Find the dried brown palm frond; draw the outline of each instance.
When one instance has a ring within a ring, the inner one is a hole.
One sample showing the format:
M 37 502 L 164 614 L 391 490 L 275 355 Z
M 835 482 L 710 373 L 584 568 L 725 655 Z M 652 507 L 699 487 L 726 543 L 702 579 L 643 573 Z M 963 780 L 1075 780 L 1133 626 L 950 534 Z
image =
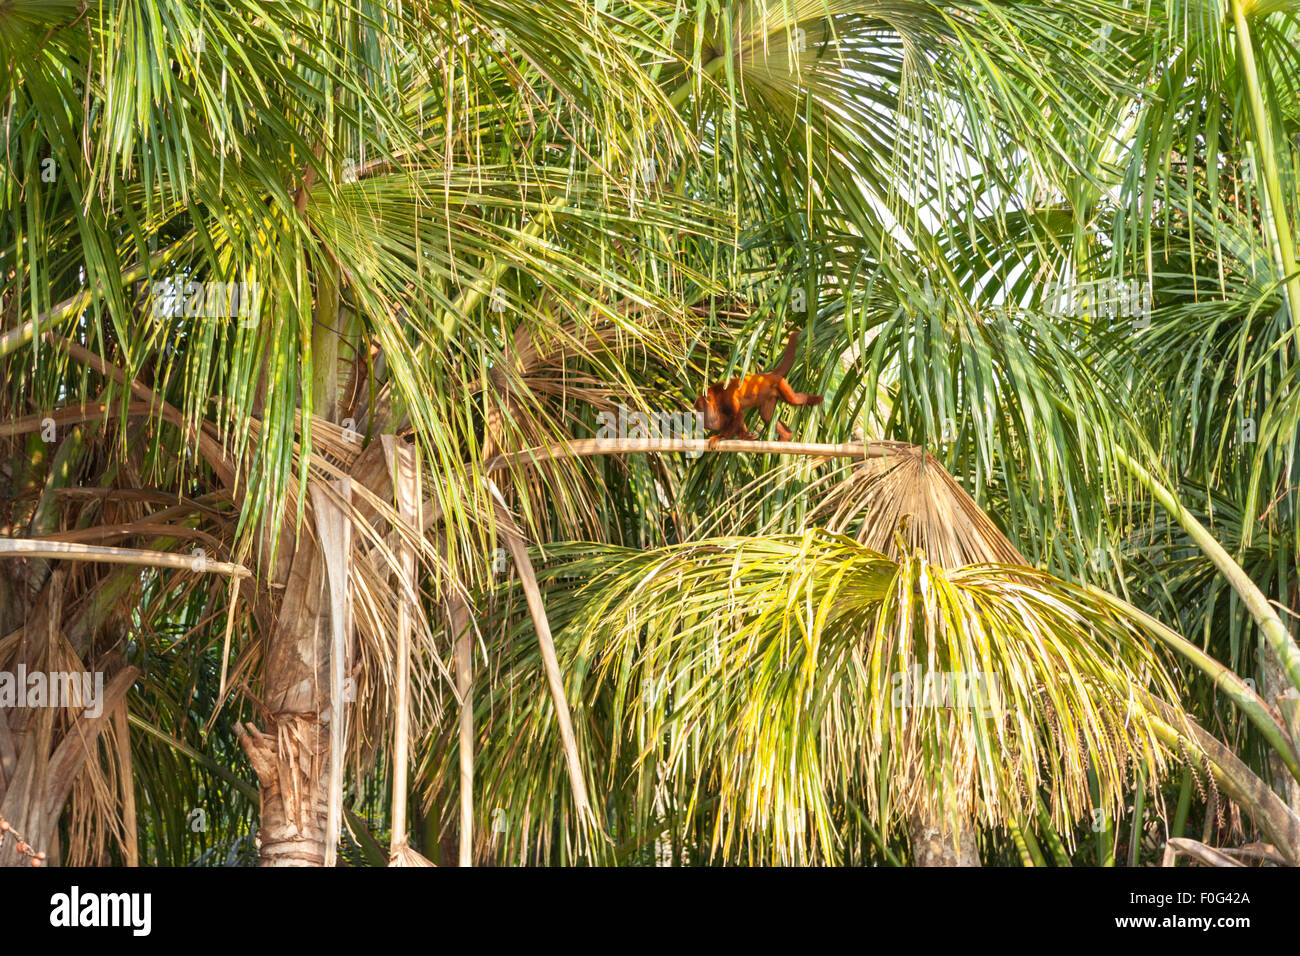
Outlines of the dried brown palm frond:
M 126 716 L 126 701 L 124 697 L 112 715 L 111 725 L 102 730 L 93 754 L 88 756 L 83 771 L 76 776 L 68 803 L 68 845 L 61 861 L 67 866 L 105 865 L 110 861 L 109 844 L 121 850 L 121 856 L 128 866 L 138 865 L 138 838 L 129 732 Z
M 435 867 L 435 864 L 409 846 L 404 844 L 397 849 L 390 855 L 389 867 Z
M 24 819 L 53 860 L 75 865 L 139 861 L 134 768 L 126 709 L 128 692 L 137 697 L 135 654 L 182 645 L 204 630 L 221 629 L 234 579 L 216 579 L 210 572 L 245 574 L 231 559 L 230 546 L 234 523 L 227 491 L 206 492 L 185 479 L 183 458 L 158 458 L 150 447 L 155 431 L 140 420 L 142 403 L 108 401 L 39 415 L 56 429 L 38 439 L 20 417 L 0 448 L 0 479 L 11 490 L 29 480 L 31 494 L 6 499 L 4 561 L 0 563 L 0 670 L 102 676 L 104 684 L 99 717 L 87 712 L 85 701 L 50 707 L 5 709 L 0 719 L 0 803 L 12 819 Z M 237 626 L 247 622 L 248 605 L 238 601 L 230 605 Z M 45 474 L 46 457 L 55 467 Z M 203 559 L 195 569 L 196 550 Z
M 899 535 L 906 548 L 922 550 L 930 561 L 949 569 L 988 563 L 1025 565 L 1029 563 L 960 485 L 933 456 L 919 447 L 900 445 L 890 453 L 854 465 L 848 475 L 836 484 L 810 517 L 825 520 L 828 531 L 849 534 L 865 546 L 897 560 Z
M 65 635 L 64 587 L 67 575 L 56 570 L 22 629 L 5 641 L 0 656 L 0 669 L 13 681 L 15 673 L 42 674 L 44 694 L 53 694 L 57 685 L 61 695 L 18 707 L 12 700 L 0 712 L 0 756 L 6 771 L 0 778 L 0 812 L 25 834 L 31 844 L 59 859 L 59 820 L 70 797 L 68 864 L 83 865 L 103 861 L 110 842 L 126 853 L 129 841 L 126 826 L 135 827 L 134 818 L 123 819 L 124 792 L 134 785 L 129 776 L 129 759 L 123 760 L 125 724 L 115 718 L 124 711 L 127 693 L 140 670 L 124 665 L 116 653 L 87 663 Z M 13 865 L 17 846 L 0 849 L 0 862 Z M 88 688 L 83 681 L 88 677 L 95 681 Z
M 152 647 L 151 626 L 175 618 L 189 622 L 187 631 L 167 634 L 170 647 L 199 636 L 209 646 L 211 633 L 227 641 L 221 660 L 221 689 L 258 703 L 263 692 L 254 677 L 265 650 L 266 621 L 258 621 L 254 612 L 266 583 L 247 579 L 236 591 L 192 572 L 193 550 L 202 547 L 206 569 L 236 568 L 231 551 L 237 516 L 230 508 L 245 492 L 238 487 L 190 496 L 164 490 L 168 487 L 194 488 L 182 461 L 170 460 L 171 473 L 147 462 L 149 432 L 129 418 L 120 425 L 111 403 L 97 409 L 98 419 L 80 418 L 68 441 L 55 447 L 62 457 L 78 451 L 81 474 L 101 476 L 76 489 L 48 485 L 20 512 L 11 512 L 11 528 L 34 535 L 23 559 L 4 561 L 5 588 L 40 587 L 41 603 L 57 591 L 69 635 L 60 637 L 66 671 L 83 671 L 89 664 L 74 660 L 73 641 L 82 652 L 106 640 L 144 637 Z M 395 521 L 390 482 L 385 476 L 371 487 L 359 482 L 352 501 L 342 500 L 352 537 L 347 575 L 357 608 L 355 668 L 349 675 L 355 687 L 347 738 L 348 762 L 358 773 L 372 767 L 391 727 L 395 621 L 401 588 L 392 584 L 399 540 L 413 543 L 431 591 L 448 588 L 453 575 L 422 528 Z M 69 784 L 69 822 L 76 852 L 67 862 L 104 862 L 110 852 L 126 860 L 135 859 L 132 797 L 123 775 L 130 763 L 125 727 L 111 714 L 100 743 L 91 743 L 93 753 Z M 441 628 L 423 613 L 424 594 L 416 592 L 411 694 L 414 737 L 426 735 L 443 707 L 437 684 L 448 677 L 438 636 Z M 293 470 L 308 469 L 306 490 L 330 498 L 332 482 L 346 481 L 363 457 L 355 432 L 316 420 L 309 457 L 299 442 L 293 443 Z M 0 636 L 0 656 L 11 663 L 45 618 L 29 616 L 23 625 Z M 118 566 L 63 561 L 57 579 L 45 578 L 49 557 L 131 559 L 136 563 Z M 315 501 L 307 495 L 300 534 L 315 548 Z M 210 715 L 205 733 L 233 709 L 227 692 Z M 174 566 L 142 577 L 136 557 Z M 65 729 L 50 723 L 46 749 L 53 750 Z M 148 617 L 141 617 L 140 589 L 151 589 Z M 17 787 L 0 789 L 15 808 L 22 795 Z M 26 596 L 6 607 L 22 621 Z M 299 499 L 296 485 L 288 493 L 294 510 Z M 23 548 L 23 542 L 4 538 L 10 550 Z M 256 437 L 262 424 L 252 420 L 248 430 Z M 112 366 L 100 361 L 101 371 L 112 374 Z M 25 438 L 18 434 L 5 440 L 8 445 Z M 199 617 L 186 607 L 204 608 Z
M 1212 847 L 1194 839 L 1178 837 L 1172 837 L 1167 841 L 1162 866 L 1173 866 L 1178 856 L 1186 856 L 1196 863 L 1209 867 L 1228 868 L 1238 868 L 1246 865 L 1223 849 Z M 1285 865 L 1275 850 L 1273 856 L 1265 858 Z
M 425 599 L 465 589 L 461 576 L 483 562 L 460 560 L 437 547 L 435 536 L 429 534 L 441 515 L 440 494 L 459 499 L 462 506 L 474 504 L 446 485 L 448 480 L 436 480 L 425 466 L 423 486 L 435 493 L 420 506 L 421 520 L 413 523 L 399 514 L 395 505 L 393 483 L 378 440 L 364 450 L 356 433 L 315 417 L 311 419 L 312 451 L 304 457 L 302 443 L 293 442 L 292 473 L 308 472 L 304 522 L 297 533 L 314 542 L 315 497 L 340 508 L 350 529 L 350 560 L 346 563 L 356 653 L 349 674 L 353 719 L 347 725 L 347 749 L 351 766 L 358 774 L 370 769 L 389 736 L 395 707 L 398 618 L 405 595 L 411 614 L 411 733 L 414 740 L 426 735 L 442 713 L 442 696 L 436 691 L 440 682 L 451 682 L 441 624 L 425 614 Z M 400 572 L 403 552 L 408 549 L 417 562 L 423 587 L 418 589 Z M 297 507 L 296 481 L 286 492 L 291 515 Z M 245 647 L 240 666 L 246 669 L 256 651 Z M 347 481 L 349 494 L 342 497 L 336 489 Z

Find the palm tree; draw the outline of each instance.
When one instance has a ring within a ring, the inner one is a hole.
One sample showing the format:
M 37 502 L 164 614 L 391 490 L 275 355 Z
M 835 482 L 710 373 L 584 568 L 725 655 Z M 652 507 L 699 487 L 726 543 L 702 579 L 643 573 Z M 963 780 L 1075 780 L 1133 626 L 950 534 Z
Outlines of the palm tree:
M 558 5 L 427 5 L 399 14 L 377 5 L 231 4 L 214 8 L 124 3 L 95 9 L 17 3 L 2 13 L 9 101 L 3 264 L 10 441 L 23 450 L 7 477 L 16 506 L 11 536 L 41 541 L 13 582 L 7 633 L 18 635 L 14 661 L 35 653 L 23 635 L 44 622 L 32 612 L 60 595 L 79 617 L 51 623 L 88 668 L 130 674 L 126 663 L 174 643 L 133 607 L 145 593 L 171 624 L 185 598 L 203 590 L 185 636 L 216 656 L 220 678 L 201 718 L 234 727 L 260 780 L 263 861 L 318 864 L 332 858 L 343 761 L 329 728 L 343 725 L 344 681 L 357 677 L 347 753 L 358 768 L 372 763 L 395 703 L 393 625 L 418 603 L 385 580 L 404 565 L 383 535 L 398 522 L 379 434 L 417 431 L 427 462 L 447 477 L 434 500 L 447 503 L 436 534 L 414 537 L 430 594 L 453 594 L 460 581 L 486 577 L 493 512 L 473 466 L 495 439 L 480 432 L 487 375 L 510 376 L 499 306 L 508 308 L 519 339 L 536 329 L 539 348 L 609 356 L 612 384 L 629 343 L 660 343 L 681 322 L 680 287 L 690 277 L 664 236 L 710 236 L 710 213 L 688 198 L 628 194 L 624 172 L 648 156 L 644 124 L 677 126 L 666 98 L 612 29 L 612 17 Z M 446 651 L 427 615 L 411 615 L 415 730 L 428 724 L 426 708 Z M 165 683 L 141 689 L 162 710 L 148 730 L 165 737 L 192 729 L 195 686 L 164 703 Z M 343 570 L 327 566 L 321 540 L 331 507 L 348 515 L 352 541 Z M 127 567 L 85 565 L 70 595 L 46 563 L 57 539 L 71 559 L 127 562 Z M 331 610 L 348 594 L 358 637 L 352 648 Z M 254 710 L 220 712 L 235 687 Z M 15 824 L 56 813 L 12 805 Z M 49 759 L 47 740 L 32 751 L 35 767 Z M 531 219 L 551 232 L 530 242 Z M 144 546 L 102 552 L 106 541 Z M 10 780 L 5 800 L 26 800 Z
M 598 819 L 611 820 L 615 836 L 685 832 L 692 844 L 728 862 L 843 862 L 864 843 L 887 855 L 891 828 L 908 831 L 918 865 L 978 865 L 975 826 L 1019 828 L 1042 814 L 1064 833 L 1102 807 L 1112 816 L 1122 811 L 1127 780 L 1141 764 L 1153 782 L 1173 758 L 1142 695 L 1176 696 L 1156 641 L 1089 592 L 1030 568 L 940 465 L 908 446 L 884 446 L 879 456 L 834 483 L 825 503 L 860 540 L 818 529 L 799 534 L 710 538 L 647 551 L 593 545 L 564 548 L 549 570 L 547 606 L 564 626 L 556 635 L 576 713 Z M 507 807 L 505 837 L 490 840 L 504 856 L 567 852 L 561 840 L 521 822 L 554 820 L 558 779 L 537 787 L 538 778 L 559 765 L 535 652 L 519 635 L 520 615 L 506 611 L 493 647 L 504 663 L 494 701 L 484 703 L 482 816 Z M 458 741 L 449 729 L 435 750 L 429 780 L 446 780 Z M 618 841 L 583 848 L 598 859 L 628 852 Z M 1088 768 L 1101 777 L 1100 805 L 1089 791 Z M 909 519 L 892 523 L 887 512 L 903 507 Z M 902 526 L 887 545 L 879 535 Z

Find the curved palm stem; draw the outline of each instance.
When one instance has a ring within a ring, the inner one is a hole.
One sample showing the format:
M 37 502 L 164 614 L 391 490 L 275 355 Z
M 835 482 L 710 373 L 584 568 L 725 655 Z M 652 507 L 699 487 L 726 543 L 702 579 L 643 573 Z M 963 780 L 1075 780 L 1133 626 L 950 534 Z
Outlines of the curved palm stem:
M 112 547 L 42 539 L 0 538 L 0 558 L 16 556 L 123 564 L 221 574 L 237 579 L 251 576 L 252 572 L 239 564 L 158 551 Z
M 1281 662 L 1293 686 L 1300 690 L 1300 651 L 1288 630 L 1259 587 L 1214 537 L 1182 504 L 1172 491 L 1116 444 L 1113 450 L 1116 458 L 1151 495 L 1169 512 L 1224 576 L 1245 605 L 1258 626 L 1264 638 Z
M 1293 865 L 1300 865 L 1300 817 L 1224 744 L 1197 724 L 1178 717 L 1163 702 L 1147 697 L 1147 701 L 1161 716 L 1151 718 L 1152 729 L 1168 746 L 1181 749 L 1207 766 L 1218 784 L 1228 797 L 1249 810 L 1283 855 Z M 1185 729 L 1179 729 L 1179 722 L 1185 722 Z
M 1095 586 L 1084 585 L 1089 592 L 1107 604 L 1140 621 L 1160 640 L 1212 679 L 1216 687 L 1238 706 L 1274 749 L 1295 778 L 1300 781 L 1300 757 L 1282 725 L 1272 717 L 1263 700 L 1235 673 L 1154 617 L 1129 603 Z

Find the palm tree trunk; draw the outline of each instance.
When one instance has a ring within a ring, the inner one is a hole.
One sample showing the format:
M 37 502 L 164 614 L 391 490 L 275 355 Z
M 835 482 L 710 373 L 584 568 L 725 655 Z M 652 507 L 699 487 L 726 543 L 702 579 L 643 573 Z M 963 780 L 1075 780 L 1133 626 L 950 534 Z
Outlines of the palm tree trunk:
M 975 838 L 975 827 L 964 820 L 959 832 L 954 832 L 947 821 L 930 821 L 918 812 L 912 816 L 909 826 L 912 843 L 914 865 L 918 867 L 977 867 L 981 865 Z
M 266 639 L 262 675 L 266 730 L 236 727 L 236 733 L 260 782 L 260 854 L 262 866 L 324 866 L 333 849 L 328 847 L 329 823 L 332 623 L 330 617 L 329 586 L 323 553 L 306 527 L 297 527 L 289 510 L 283 517 L 271 588 L 257 599 L 257 618 Z M 338 419 L 339 349 L 337 275 L 324 268 L 317 273 L 320 290 L 312 340 L 314 374 L 308 412 L 334 422 Z M 270 547 L 260 553 L 262 571 L 270 570 Z
M 299 536 L 282 597 L 274 609 L 259 608 L 263 620 L 272 619 L 263 674 L 266 731 L 236 726 L 236 732 L 260 783 L 260 849 L 262 866 L 323 866 L 326 858 L 329 754 L 329 725 L 322 715 L 328 713 L 330 630 L 323 594 L 326 585 L 322 555 L 307 534 Z

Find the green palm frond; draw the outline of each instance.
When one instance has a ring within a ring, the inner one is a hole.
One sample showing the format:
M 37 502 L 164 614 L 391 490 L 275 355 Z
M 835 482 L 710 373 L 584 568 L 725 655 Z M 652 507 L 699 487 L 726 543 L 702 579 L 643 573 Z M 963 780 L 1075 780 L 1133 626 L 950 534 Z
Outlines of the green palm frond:
M 592 780 L 592 792 L 609 795 L 604 811 L 624 835 L 652 833 L 664 805 L 691 821 L 720 860 L 837 860 L 843 849 L 840 825 L 849 800 L 861 806 L 886 832 L 914 812 L 956 816 L 996 827 L 1035 812 L 1034 794 L 1045 793 L 1053 823 L 1065 833 L 1094 810 L 1085 771 L 1099 768 L 1105 812 L 1119 812 L 1139 760 L 1160 776 L 1172 757 L 1153 732 L 1140 693 L 1175 694 L 1161 654 L 1133 622 L 1122 620 L 1079 588 L 1025 567 L 984 565 L 945 571 L 911 550 L 896 563 L 839 535 L 811 532 L 800 536 L 716 539 L 650 552 L 595 550 L 553 567 L 554 601 L 574 614 L 557 639 L 584 745 L 611 773 Z M 510 664 L 484 720 L 492 741 L 501 720 L 512 728 L 513 747 L 484 743 L 485 806 L 501 807 L 512 822 L 507 853 L 558 846 L 547 789 L 518 792 L 508 786 L 507 762 L 548 762 L 547 711 L 526 652 Z M 570 598 L 561 581 L 573 576 L 586 581 Z

